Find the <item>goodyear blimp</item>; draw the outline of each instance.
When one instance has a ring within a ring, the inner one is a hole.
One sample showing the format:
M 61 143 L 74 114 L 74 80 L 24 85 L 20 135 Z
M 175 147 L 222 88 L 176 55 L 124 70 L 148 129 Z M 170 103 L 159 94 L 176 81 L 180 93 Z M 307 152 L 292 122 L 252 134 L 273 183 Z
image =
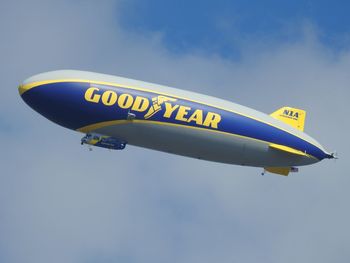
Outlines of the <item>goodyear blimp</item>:
M 26 79 L 19 87 L 19 92 L 24 101 L 35 110 L 50 120 L 64 127 L 84 133 L 81 143 L 112 149 L 123 149 L 128 144 L 200 159 L 224 163 L 260 167 L 272 173 L 285 175 L 298 170 L 297 166 L 309 165 L 327 158 L 335 158 L 334 154 L 328 152 L 314 139 L 303 132 L 306 112 L 303 110 L 290 107 L 284 107 L 268 115 L 240 105 L 224 100 L 196 93 L 149 83 L 109 75 L 73 70 L 63 70 L 39 74 Z

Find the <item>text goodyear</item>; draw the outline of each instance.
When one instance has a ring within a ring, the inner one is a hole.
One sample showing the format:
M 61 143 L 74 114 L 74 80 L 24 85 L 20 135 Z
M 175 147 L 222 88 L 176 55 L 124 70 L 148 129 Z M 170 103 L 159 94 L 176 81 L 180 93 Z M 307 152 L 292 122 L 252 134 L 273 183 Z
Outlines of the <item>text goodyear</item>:
M 205 112 L 201 109 L 193 109 L 187 106 L 176 104 L 177 99 L 160 95 L 152 98 L 151 100 L 145 97 L 137 96 L 127 93 L 117 94 L 117 92 L 113 90 L 102 90 L 96 87 L 89 87 L 86 91 L 84 96 L 85 100 L 91 103 L 101 103 L 107 107 L 116 107 L 116 109 L 127 109 L 132 111 L 145 113 L 144 118 L 148 119 L 162 110 L 164 105 L 163 116 L 164 118 L 173 119 L 187 123 L 195 123 L 196 125 L 218 129 L 218 126 L 221 120 L 221 116 L 219 114 L 212 112 Z

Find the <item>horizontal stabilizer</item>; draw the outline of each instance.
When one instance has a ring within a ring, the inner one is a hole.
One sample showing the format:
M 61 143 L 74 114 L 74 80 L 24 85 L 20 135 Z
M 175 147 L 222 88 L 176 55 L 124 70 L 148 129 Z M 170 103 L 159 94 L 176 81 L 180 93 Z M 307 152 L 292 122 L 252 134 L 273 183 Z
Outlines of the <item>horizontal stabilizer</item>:
M 273 149 L 279 150 L 285 152 L 294 154 L 302 156 L 307 156 L 307 154 L 299 150 L 297 150 L 293 148 L 286 146 L 272 143 L 268 145 L 270 146 L 269 147 Z
M 304 131 L 304 127 L 306 115 L 306 111 L 300 109 L 289 107 L 282 107 L 276 111 L 271 114 L 270 115 L 270 116 L 283 122 L 299 130 Z
M 271 173 L 277 174 L 279 175 L 288 176 L 289 173 L 291 168 L 289 167 L 265 167 L 267 168 L 263 168 L 267 171 Z
M 298 168 L 294 167 L 264 167 L 265 171 L 276 174 L 286 176 L 291 172 L 298 172 Z

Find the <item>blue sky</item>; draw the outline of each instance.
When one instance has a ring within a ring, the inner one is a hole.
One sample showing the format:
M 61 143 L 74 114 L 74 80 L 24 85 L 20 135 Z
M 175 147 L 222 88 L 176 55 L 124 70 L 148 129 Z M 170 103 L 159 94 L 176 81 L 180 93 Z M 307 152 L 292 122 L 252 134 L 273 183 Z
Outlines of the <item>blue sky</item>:
M 348 110 L 350 64 L 348 3 L 340 1 L 290 1 L 286 3 L 233 1 L 214 4 L 208 1 L 137 1 L 5 0 L 0 3 L 0 80 L 0 135 L 2 139 L 0 154 L 0 262 L 66 263 L 117 262 L 199 262 L 203 263 L 262 262 L 270 263 L 349 262 L 350 213 L 348 207 L 350 180 L 347 161 L 350 157 Z M 216 96 L 268 113 L 286 105 L 307 110 L 306 131 L 329 150 L 337 150 L 341 159 L 335 161 L 324 161 L 314 165 L 300 168 L 300 172 L 286 178 L 272 175 L 260 176 L 261 169 L 201 161 L 130 146 L 120 153 L 96 149 L 91 152 L 80 145 L 81 134 L 61 127 L 47 120 L 28 107 L 19 96 L 17 86 L 25 79 L 37 73 L 59 69 L 80 69 L 128 77 Z
M 218 53 L 224 56 L 238 56 L 243 46 L 242 39 L 248 42 L 254 41 L 267 42 L 271 41 L 290 42 L 297 41 L 301 38 L 303 33 L 300 28 L 303 23 L 307 22 L 314 26 L 318 33 L 322 43 L 335 49 L 346 48 L 349 43 L 349 36 L 350 26 L 348 12 L 350 5 L 349 1 L 301 1 L 270 1 L 187 1 L 183 0 L 177 1 L 150 0 L 140 1 L 131 0 L 123 3 L 120 20 L 121 24 L 127 29 L 142 34 L 146 34 L 150 32 L 161 32 L 165 46 L 174 52 L 191 52 L 199 49 L 203 49 L 211 53 Z

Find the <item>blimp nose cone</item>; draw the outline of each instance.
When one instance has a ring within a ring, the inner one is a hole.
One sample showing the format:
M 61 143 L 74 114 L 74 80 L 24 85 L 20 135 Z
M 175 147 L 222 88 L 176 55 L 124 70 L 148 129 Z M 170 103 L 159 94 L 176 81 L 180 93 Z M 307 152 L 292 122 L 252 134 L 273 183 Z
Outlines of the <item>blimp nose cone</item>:
M 23 100 L 33 109 L 48 119 L 62 126 L 72 129 L 76 129 L 85 124 L 84 122 L 89 114 L 86 110 L 83 99 L 84 97 L 84 90 L 89 87 L 88 83 L 67 82 L 47 80 L 36 81 L 32 82 L 27 80 L 18 86 L 19 93 Z
M 18 90 L 19 94 L 21 97 L 25 102 L 28 105 L 32 108 L 36 110 L 38 102 L 38 98 L 39 100 L 39 101 L 44 98 L 40 98 L 42 94 L 42 93 L 35 92 L 33 89 L 33 91 L 29 91 L 31 87 L 29 86 L 31 85 L 23 83 L 18 86 Z M 34 94 L 35 93 L 37 94 Z
M 62 98 L 55 96 L 55 90 L 49 90 L 49 87 L 36 83 L 25 83 L 25 82 L 18 86 L 19 93 L 21 97 L 25 102 L 29 106 L 36 111 L 47 118 L 56 122 L 57 122 L 57 117 L 59 110 L 57 107 L 61 102 L 62 105 Z
M 21 83 L 18 87 L 19 94 L 22 95 L 24 92 L 24 85 L 22 84 Z

